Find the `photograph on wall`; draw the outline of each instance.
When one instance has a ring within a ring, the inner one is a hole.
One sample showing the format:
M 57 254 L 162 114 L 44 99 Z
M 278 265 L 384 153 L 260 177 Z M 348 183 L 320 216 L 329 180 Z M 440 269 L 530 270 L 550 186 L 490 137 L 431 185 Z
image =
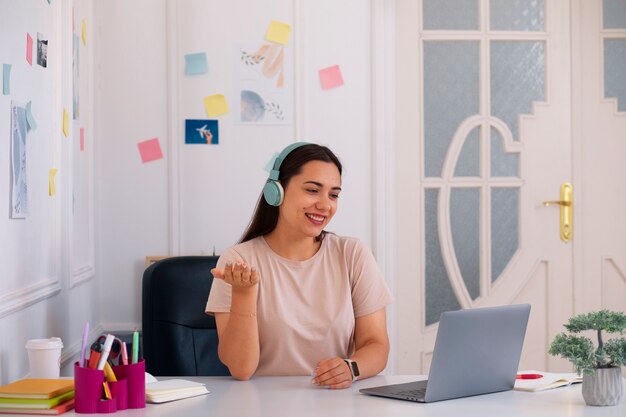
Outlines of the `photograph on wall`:
M 28 211 L 28 191 L 26 173 L 26 134 L 27 130 L 26 121 L 26 110 L 24 106 L 12 101 L 11 106 L 11 159 L 12 163 L 11 172 L 11 206 L 10 217 L 16 219 L 26 218 Z
M 79 120 L 79 37 L 77 34 L 73 34 L 73 59 L 72 63 L 73 75 L 73 120 Z
M 187 119 L 185 122 L 185 144 L 210 144 L 215 145 L 219 144 L 219 137 L 218 120 Z
M 265 42 L 247 42 L 236 45 L 234 56 L 236 71 L 234 75 L 235 85 L 234 103 L 235 121 L 242 124 L 255 124 L 286 125 L 292 123 L 293 115 L 293 68 L 291 56 L 291 50 L 288 46 Z
M 38 33 L 37 36 L 37 64 L 43 67 L 47 67 L 48 42 L 45 35 Z

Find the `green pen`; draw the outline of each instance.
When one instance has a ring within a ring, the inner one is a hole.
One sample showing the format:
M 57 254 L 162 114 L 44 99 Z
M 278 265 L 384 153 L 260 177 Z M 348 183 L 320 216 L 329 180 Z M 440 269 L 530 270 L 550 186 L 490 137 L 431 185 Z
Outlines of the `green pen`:
M 136 364 L 138 361 L 138 348 L 139 340 L 138 331 L 135 330 L 133 334 L 132 355 L 132 364 Z

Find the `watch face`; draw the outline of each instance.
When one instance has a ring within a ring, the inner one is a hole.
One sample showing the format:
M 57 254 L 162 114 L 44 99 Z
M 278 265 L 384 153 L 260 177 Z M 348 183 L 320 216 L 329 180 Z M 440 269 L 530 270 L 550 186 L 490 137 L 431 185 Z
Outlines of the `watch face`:
M 352 361 L 350 363 L 352 370 L 354 376 L 356 377 L 360 376 L 360 374 L 358 366 L 356 362 Z

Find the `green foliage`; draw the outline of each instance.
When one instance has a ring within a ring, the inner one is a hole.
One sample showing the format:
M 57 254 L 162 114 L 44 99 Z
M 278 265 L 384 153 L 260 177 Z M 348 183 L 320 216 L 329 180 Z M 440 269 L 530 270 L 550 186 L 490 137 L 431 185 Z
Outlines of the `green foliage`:
M 558 355 L 572 362 L 578 373 L 592 374 L 596 368 L 602 368 L 618 366 L 626 366 L 626 340 L 622 338 L 614 338 L 604 344 L 602 332 L 623 334 L 626 329 L 626 314 L 619 312 L 613 312 L 606 310 L 573 316 L 565 326 L 568 331 L 575 334 L 588 330 L 596 331 L 598 344 L 596 349 L 590 338 L 571 334 L 562 333 L 556 336 L 550 347 L 548 353 L 554 356 Z

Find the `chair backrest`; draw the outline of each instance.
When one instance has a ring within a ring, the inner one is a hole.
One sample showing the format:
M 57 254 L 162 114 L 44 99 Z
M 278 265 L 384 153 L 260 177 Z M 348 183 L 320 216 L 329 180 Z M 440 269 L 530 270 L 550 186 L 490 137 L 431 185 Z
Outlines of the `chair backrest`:
M 230 375 L 229 371 L 220 361 L 217 352 L 218 336 L 214 317 L 205 314 L 205 308 L 213 279 L 210 271 L 217 263 L 218 256 L 180 256 L 161 260 L 153 264 L 144 271 L 142 286 L 142 327 L 143 353 L 146 365 L 146 371 L 156 376 L 203 376 Z

